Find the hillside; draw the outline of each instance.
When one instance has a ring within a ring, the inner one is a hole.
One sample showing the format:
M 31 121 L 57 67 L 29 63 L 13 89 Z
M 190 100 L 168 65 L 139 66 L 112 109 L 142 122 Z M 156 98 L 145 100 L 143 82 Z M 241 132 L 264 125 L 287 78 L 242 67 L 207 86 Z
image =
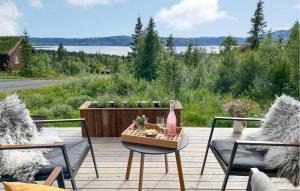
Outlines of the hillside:
M 53 46 L 57 45 L 61 43 L 66 46 L 130 46 L 131 42 L 131 36 L 111 36 L 109 37 L 104 37 L 82 38 L 38 38 L 34 37 L 30 38 L 31 43 L 35 46 Z M 174 40 L 176 46 L 186 46 L 192 43 L 198 46 L 216 46 L 220 44 L 227 36 L 223 36 L 221 37 L 206 37 L 184 38 L 179 38 L 175 37 Z M 282 30 L 280 31 L 276 31 L 272 33 L 274 38 L 277 39 L 282 35 L 286 40 L 290 34 L 290 30 Z M 233 37 L 237 40 L 238 44 L 243 44 L 247 38 L 240 37 Z M 166 42 L 167 37 L 162 37 L 163 44 Z

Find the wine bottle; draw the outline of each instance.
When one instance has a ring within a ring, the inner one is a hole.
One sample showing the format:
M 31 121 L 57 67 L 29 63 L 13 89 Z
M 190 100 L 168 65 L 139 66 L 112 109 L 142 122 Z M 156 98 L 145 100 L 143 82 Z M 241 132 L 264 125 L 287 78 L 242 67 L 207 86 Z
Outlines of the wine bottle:
M 170 103 L 170 111 L 167 118 L 167 134 L 170 136 L 175 136 L 176 134 L 177 123 L 176 116 L 174 110 L 175 104 L 174 100 L 171 100 Z

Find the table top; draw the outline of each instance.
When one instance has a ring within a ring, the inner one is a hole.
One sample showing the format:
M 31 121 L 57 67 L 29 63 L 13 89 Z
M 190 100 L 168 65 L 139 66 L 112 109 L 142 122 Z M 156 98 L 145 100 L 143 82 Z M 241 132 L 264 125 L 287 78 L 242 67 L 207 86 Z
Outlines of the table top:
M 167 148 L 154 146 L 139 144 L 135 143 L 131 143 L 122 141 L 123 146 L 132 151 L 145 154 L 151 154 L 156 155 L 173 153 L 173 152 L 184 149 L 189 143 L 189 140 L 187 135 L 183 134 L 181 140 L 179 147 L 177 149 L 171 148 Z

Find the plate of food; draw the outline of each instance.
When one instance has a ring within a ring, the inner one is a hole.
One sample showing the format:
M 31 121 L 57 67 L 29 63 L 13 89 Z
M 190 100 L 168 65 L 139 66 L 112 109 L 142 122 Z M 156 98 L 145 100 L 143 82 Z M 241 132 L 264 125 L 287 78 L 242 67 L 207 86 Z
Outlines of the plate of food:
M 147 137 L 156 137 L 157 136 L 159 132 L 155 129 L 147 129 L 144 131 L 144 135 Z

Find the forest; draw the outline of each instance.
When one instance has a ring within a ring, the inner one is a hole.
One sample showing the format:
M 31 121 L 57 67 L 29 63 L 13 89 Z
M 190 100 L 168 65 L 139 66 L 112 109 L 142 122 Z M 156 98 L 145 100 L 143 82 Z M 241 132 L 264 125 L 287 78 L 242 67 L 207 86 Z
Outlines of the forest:
M 263 116 L 276 96 L 286 94 L 299 99 L 299 22 L 292 23 L 291 34 L 287 40 L 281 38 L 273 39 L 271 31 L 266 31 L 267 23 L 264 18 L 262 1 L 260 1 L 251 20 L 252 25 L 249 30 L 249 36 L 246 43 L 239 46 L 235 39 L 229 36 L 220 44 L 220 53 L 209 53 L 191 43 L 185 52 L 177 54 L 175 50 L 174 39 L 171 33 L 165 44 L 163 43 L 155 26 L 155 21 L 151 18 L 145 27 L 138 17 L 132 37 L 133 41 L 131 45 L 132 52 L 127 56 L 118 56 L 69 52 L 68 53 L 61 43 L 57 51 L 32 51 L 27 32 L 23 45 L 24 65 L 19 75 L 30 77 L 42 77 L 75 76 L 79 79 L 67 84 L 54 86 L 33 91 L 24 90 L 17 92 L 24 100 L 33 114 L 46 115 L 52 118 L 79 117 L 79 113 L 77 109 L 85 100 L 96 100 L 104 97 L 110 99 L 125 99 L 129 97 L 142 100 L 176 99 L 180 101 L 184 108 L 182 119 L 182 126 L 209 126 L 211 118 L 216 115 L 227 115 L 222 106 L 229 101 L 239 100 L 247 105 L 247 116 Z M 99 71 L 105 67 L 109 68 L 112 73 L 109 77 L 99 78 Z M 7 94 L 1 93 L 0 98 Z

